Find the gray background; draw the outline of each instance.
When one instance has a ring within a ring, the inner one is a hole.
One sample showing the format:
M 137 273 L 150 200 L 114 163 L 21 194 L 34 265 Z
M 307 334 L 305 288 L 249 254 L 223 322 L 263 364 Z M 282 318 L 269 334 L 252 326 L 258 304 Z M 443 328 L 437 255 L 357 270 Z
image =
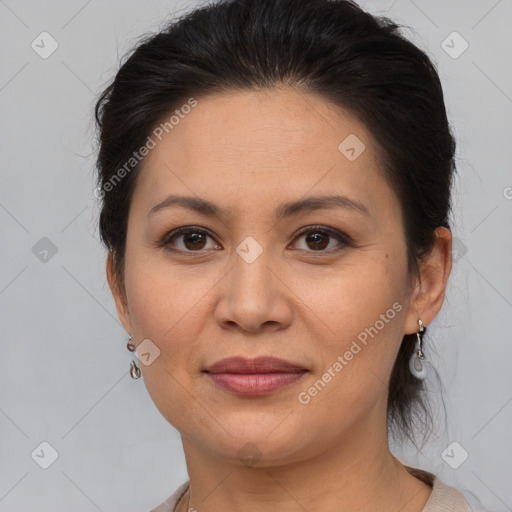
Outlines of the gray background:
M 0 385 L 0 512 L 110 511 L 141 512 L 159 504 L 187 478 L 179 433 L 158 413 L 141 380 L 133 381 L 128 374 L 130 355 L 126 348 L 126 333 L 119 322 L 104 274 L 104 252 L 97 235 L 98 203 L 92 194 L 94 154 L 91 114 L 95 97 L 115 73 L 119 60 L 143 32 L 155 31 L 167 16 L 178 14 L 199 3 L 156 0 L 107 2 L 76 0 L 30 1 L 0 0 L 1 67 L 0 72 L 0 104 L 2 113 L 0 215 L 3 239 L 0 278 L 1 334 Z M 430 470 L 465 492 L 471 490 L 490 510 L 512 510 L 512 440 L 511 332 L 512 294 L 511 260 L 512 190 L 512 143 L 511 0 L 361 1 L 370 12 L 385 14 L 412 28 L 404 33 L 427 52 L 437 64 L 445 91 L 448 111 L 458 142 L 458 173 L 454 195 L 454 265 L 445 304 L 429 333 L 430 357 L 442 376 L 449 428 L 430 440 L 421 451 L 409 446 L 397 447 L 397 455 L 409 463 Z M 56 51 L 44 60 L 30 45 L 45 30 L 59 43 Z M 40 444 L 47 441 L 59 456 L 46 470 L 39 465 L 51 462 L 51 448 Z M 465 39 L 469 46 L 461 55 Z

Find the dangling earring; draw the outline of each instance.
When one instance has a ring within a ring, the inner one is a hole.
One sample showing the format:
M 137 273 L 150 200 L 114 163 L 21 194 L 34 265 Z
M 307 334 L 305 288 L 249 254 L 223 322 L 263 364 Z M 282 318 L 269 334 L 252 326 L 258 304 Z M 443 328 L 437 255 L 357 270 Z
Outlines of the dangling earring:
M 140 369 L 136 364 L 134 360 L 132 360 L 130 366 L 130 374 L 133 379 L 137 379 L 140 378 L 141 374 L 141 370 Z M 129 338 L 129 342 L 127 344 L 127 348 L 130 352 L 134 352 L 137 348 L 131 343 L 133 339 L 130 334 Z
M 424 380 L 427 375 L 427 371 L 426 366 L 424 362 L 425 358 L 422 348 L 423 348 L 423 337 L 426 331 L 426 327 L 424 327 L 421 319 L 418 321 L 419 325 L 419 331 L 415 334 L 417 334 L 417 339 L 414 352 L 410 359 L 409 363 L 409 367 L 411 372 L 417 379 Z

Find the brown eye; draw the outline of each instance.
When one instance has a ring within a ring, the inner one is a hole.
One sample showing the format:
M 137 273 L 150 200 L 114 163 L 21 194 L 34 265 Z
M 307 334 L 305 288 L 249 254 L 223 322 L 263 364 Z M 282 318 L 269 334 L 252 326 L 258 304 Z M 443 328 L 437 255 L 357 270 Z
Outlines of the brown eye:
M 303 231 L 298 235 L 297 240 L 304 238 L 305 243 L 303 247 L 296 247 L 300 250 L 303 250 L 311 252 L 325 252 L 327 253 L 336 251 L 349 244 L 348 237 L 339 232 L 322 226 L 311 227 Z M 334 238 L 338 243 L 333 245 L 331 242 Z M 332 247 L 328 248 L 330 244 Z
M 184 244 L 188 249 L 192 250 L 196 250 L 203 249 L 206 242 L 206 235 L 203 233 L 189 233 L 183 235 L 183 240 Z
M 312 245 L 307 245 L 311 248 L 315 250 L 324 249 L 328 246 L 329 239 L 329 235 L 324 233 L 318 232 L 310 233 L 306 236 L 306 243 Z
M 191 227 L 189 228 L 180 228 L 171 233 L 163 239 L 160 245 L 167 247 L 171 250 L 186 252 L 199 252 L 199 251 L 211 249 L 213 247 L 207 247 L 208 242 L 208 238 L 212 238 L 210 234 L 201 229 Z

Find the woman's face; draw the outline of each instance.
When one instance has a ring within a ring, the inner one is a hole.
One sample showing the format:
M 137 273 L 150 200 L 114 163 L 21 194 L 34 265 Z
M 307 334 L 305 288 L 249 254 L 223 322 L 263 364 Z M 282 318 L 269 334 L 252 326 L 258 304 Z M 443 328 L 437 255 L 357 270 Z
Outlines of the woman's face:
M 146 339 L 148 365 L 139 363 L 148 391 L 161 413 L 189 442 L 215 456 L 243 463 L 244 450 L 257 452 L 260 464 L 280 464 L 310 457 L 365 431 L 384 435 L 388 381 L 403 334 L 417 332 L 418 315 L 411 302 L 403 225 L 398 201 L 380 173 L 375 144 L 366 128 L 356 119 L 319 96 L 286 88 L 261 91 L 240 91 L 197 98 L 197 105 L 167 131 L 149 152 L 135 189 L 129 214 L 125 266 L 126 304 L 109 277 L 122 323 L 138 345 Z M 217 361 L 234 356 L 249 358 L 269 356 L 287 360 L 306 370 L 278 389 L 243 394 L 220 386 L 205 369 Z M 172 195 L 182 200 L 154 209 Z M 175 233 L 186 226 L 189 233 Z

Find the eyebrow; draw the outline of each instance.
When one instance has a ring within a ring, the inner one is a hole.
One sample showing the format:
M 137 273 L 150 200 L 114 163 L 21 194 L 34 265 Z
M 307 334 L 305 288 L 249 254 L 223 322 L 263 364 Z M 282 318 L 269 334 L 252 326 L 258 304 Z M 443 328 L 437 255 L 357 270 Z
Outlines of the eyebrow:
M 285 203 L 278 207 L 275 213 L 275 221 L 291 217 L 300 213 L 303 213 L 334 208 L 343 208 L 358 212 L 368 216 L 371 216 L 366 206 L 359 201 L 343 195 L 328 195 L 324 196 L 314 196 L 291 202 Z M 222 217 L 227 218 L 229 215 L 229 211 L 209 201 L 198 197 L 170 195 L 164 200 L 151 208 L 148 214 L 148 218 L 157 212 L 169 207 L 176 206 L 188 209 L 209 217 Z

